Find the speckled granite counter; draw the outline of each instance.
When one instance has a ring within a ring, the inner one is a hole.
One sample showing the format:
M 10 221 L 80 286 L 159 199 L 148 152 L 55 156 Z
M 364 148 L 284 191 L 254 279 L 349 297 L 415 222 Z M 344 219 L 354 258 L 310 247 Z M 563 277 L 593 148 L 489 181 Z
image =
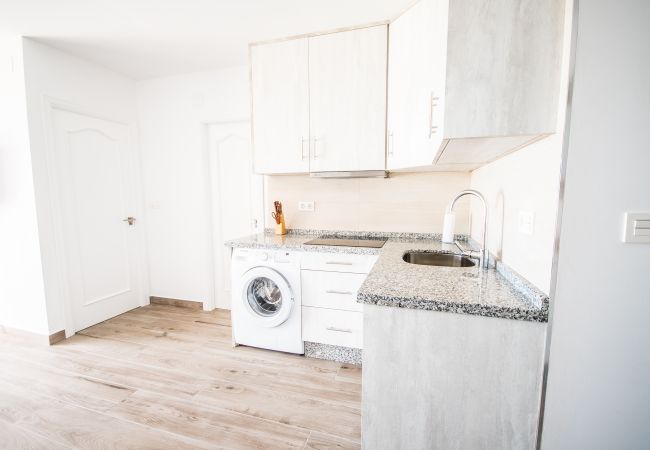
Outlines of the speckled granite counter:
M 440 267 L 411 264 L 403 261 L 402 256 L 406 251 L 427 251 L 447 253 L 460 253 L 455 245 L 441 243 L 439 235 L 406 233 L 378 233 L 336 232 L 320 230 L 296 230 L 284 236 L 278 236 L 268 233 L 255 235 L 227 242 L 226 246 L 237 248 L 262 248 L 380 255 L 376 264 L 358 292 L 357 298 L 359 302 L 383 306 L 449 312 L 527 321 L 548 322 L 548 297 L 502 263 L 497 263 L 494 269 Z M 330 246 L 313 246 L 304 244 L 316 236 L 359 237 L 364 238 L 381 237 L 389 239 L 382 249 Z
M 322 252 L 329 252 L 355 254 L 380 254 L 383 248 L 374 248 L 316 245 L 306 245 L 305 243 L 317 237 L 358 238 L 362 239 L 383 238 L 392 241 L 406 241 L 410 242 L 422 240 L 440 240 L 440 234 L 371 232 L 336 231 L 318 230 L 289 230 L 288 234 L 280 236 L 274 234 L 270 229 L 266 232 L 228 241 L 224 245 L 228 247 L 237 248 L 283 249 Z M 456 249 L 455 245 L 448 248 Z M 462 235 L 460 239 L 466 239 Z
M 529 283 L 504 265 L 497 263 L 497 268 L 481 269 L 477 267 L 465 268 L 426 266 L 407 263 L 402 260 L 402 256 L 409 251 L 427 251 L 449 253 L 460 253 L 454 248 L 451 252 L 449 246 L 438 241 L 417 240 L 409 242 L 389 240 L 384 247 L 378 260 L 356 296 L 360 302 L 384 306 L 440 311 L 540 322 L 548 322 L 548 298 Z

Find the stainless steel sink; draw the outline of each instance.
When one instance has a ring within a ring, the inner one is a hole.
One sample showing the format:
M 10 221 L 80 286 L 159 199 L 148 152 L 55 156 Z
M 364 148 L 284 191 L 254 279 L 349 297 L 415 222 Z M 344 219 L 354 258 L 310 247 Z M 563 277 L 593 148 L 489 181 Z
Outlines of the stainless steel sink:
M 408 252 L 403 255 L 403 260 L 408 263 L 422 265 L 454 267 L 472 267 L 476 265 L 475 261 L 465 256 L 459 255 L 428 252 Z

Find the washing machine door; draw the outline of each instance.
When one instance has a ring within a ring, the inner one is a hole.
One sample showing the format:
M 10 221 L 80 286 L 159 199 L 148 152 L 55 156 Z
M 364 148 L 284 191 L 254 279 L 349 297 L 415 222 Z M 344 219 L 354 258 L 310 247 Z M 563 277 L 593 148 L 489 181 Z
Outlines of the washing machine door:
M 242 287 L 242 297 L 243 307 L 259 325 L 267 327 L 276 327 L 285 322 L 290 316 L 294 301 L 293 293 L 287 281 L 279 272 L 267 267 L 255 267 L 244 273 Z

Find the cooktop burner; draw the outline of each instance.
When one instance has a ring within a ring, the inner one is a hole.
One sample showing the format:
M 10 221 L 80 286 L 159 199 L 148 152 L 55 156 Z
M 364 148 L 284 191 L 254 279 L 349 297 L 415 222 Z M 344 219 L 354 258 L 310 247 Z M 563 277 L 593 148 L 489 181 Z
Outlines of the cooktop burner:
M 361 239 L 349 238 L 327 237 L 321 237 L 305 242 L 305 245 L 316 245 L 339 246 L 356 247 L 379 248 L 383 247 L 387 239 Z

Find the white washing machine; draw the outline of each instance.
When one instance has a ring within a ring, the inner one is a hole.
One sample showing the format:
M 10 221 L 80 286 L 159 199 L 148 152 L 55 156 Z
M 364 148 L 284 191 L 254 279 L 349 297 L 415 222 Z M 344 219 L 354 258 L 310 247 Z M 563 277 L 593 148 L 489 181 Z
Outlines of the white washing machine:
M 232 256 L 232 303 L 231 307 L 234 344 L 300 354 L 304 354 L 304 344 L 302 339 L 301 318 L 300 252 L 262 249 L 234 249 Z

